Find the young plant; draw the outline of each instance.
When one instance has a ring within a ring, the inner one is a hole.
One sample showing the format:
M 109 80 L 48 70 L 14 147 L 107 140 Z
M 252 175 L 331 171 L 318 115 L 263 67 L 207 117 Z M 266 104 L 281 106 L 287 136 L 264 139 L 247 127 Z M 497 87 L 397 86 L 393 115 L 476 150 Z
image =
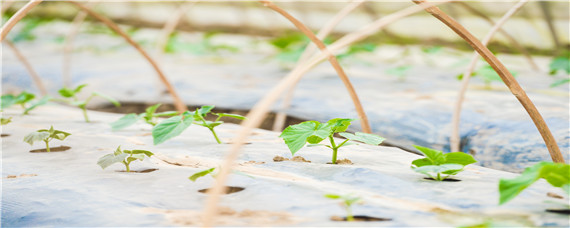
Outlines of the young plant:
M 514 198 L 525 189 L 540 179 L 544 179 L 553 186 L 563 189 L 568 197 L 570 197 L 570 165 L 562 163 L 540 162 L 525 169 L 521 175 L 512 179 L 501 179 L 499 183 L 499 190 L 500 194 L 499 205 L 503 204 Z
M 8 117 L 10 118 L 0 118 L 0 125 L 6 125 L 12 121 L 12 117 Z
M 105 99 L 109 101 L 117 107 L 119 107 L 120 103 L 114 99 L 106 95 L 97 92 L 93 92 L 87 99 L 83 100 L 78 100 L 77 96 L 78 92 L 79 94 L 83 88 L 87 86 L 87 84 L 82 84 L 73 89 L 64 87 L 58 91 L 60 95 L 71 100 L 63 100 L 66 102 L 72 105 L 79 107 L 83 112 L 84 118 L 86 122 L 89 122 L 89 120 L 86 107 L 89 101 L 95 97 L 100 97 Z
M 161 104 L 157 104 L 147 108 L 144 113 L 137 114 L 133 113 L 128 114 L 122 117 L 118 120 L 110 124 L 113 131 L 119 130 L 125 128 L 134 124 L 139 120 L 143 120 L 147 123 L 153 126 L 158 125 L 158 117 L 170 117 L 179 114 L 175 111 L 171 111 L 156 113 L 156 109 L 157 110 Z
M 415 171 L 426 175 L 433 179 L 438 181 L 442 181 L 450 176 L 455 175 L 462 171 L 463 171 L 464 166 L 477 162 L 471 155 L 461 152 L 453 152 L 445 154 L 441 151 L 415 145 L 413 146 L 423 153 L 427 157 L 419 159 L 413 161 L 411 168 Z
M 169 139 L 179 135 L 187 128 L 193 123 L 197 125 L 205 127 L 209 129 L 212 133 L 217 142 L 220 144 L 222 143 L 215 132 L 214 128 L 224 123 L 224 122 L 220 120 L 223 117 L 228 117 L 243 120 L 246 118 L 238 114 L 218 113 L 211 113 L 214 115 L 219 116 L 213 121 L 209 121 L 204 118 L 209 114 L 214 107 L 212 104 L 211 106 L 203 106 L 195 111 L 191 112 L 187 111 L 177 116 L 174 116 L 167 119 L 158 124 L 153 128 L 152 132 L 154 144 L 157 145 Z
M 485 84 L 485 87 L 489 89 L 490 87 L 491 89 L 491 83 L 494 81 L 502 82 L 501 78 L 495 71 L 492 67 L 488 65 L 484 65 L 479 68 L 471 74 L 472 76 L 473 77 L 478 76 L 482 79 Z M 515 78 L 517 76 L 517 72 L 513 71 L 509 71 Z M 462 80 L 463 76 L 463 74 L 461 74 L 457 76 L 457 80 Z
M 555 75 L 559 74 L 561 71 L 564 76 L 564 78 L 560 79 L 557 80 L 550 85 L 551 88 L 559 86 L 565 84 L 570 83 L 570 78 L 568 77 L 570 73 L 570 52 L 566 51 L 564 54 L 553 59 L 549 65 L 550 70 L 549 74 L 554 76 Z
M 0 109 L 4 109 L 13 105 L 20 105 L 24 110 L 23 114 L 25 115 L 29 113 L 29 112 L 37 107 L 46 104 L 48 100 L 49 102 L 50 97 L 45 97 L 33 103 L 30 102 L 33 101 L 36 96 L 34 94 L 24 91 L 17 95 L 15 95 L 9 94 L 1 96 L 1 100 Z M 32 105 L 28 106 L 28 104 L 29 103 Z
M 284 129 L 280 136 L 285 142 L 293 155 L 309 142 L 309 146 L 325 146 L 331 149 L 333 153 L 332 156 L 332 163 L 336 165 L 338 148 L 345 146 L 354 144 L 356 144 L 348 141 L 356 141 L 371 145 L 379 145 L 385 139 L 376 135 L 359 132 L 353 134 L 345 132 L 353 119 L 347 119 L 338 118 L 327 121 L 327 123 L 321 123 L 317 121 L 306 121 L 295 125 L 291 125 Z M 346 138 L 343 142 L 336 144 L 332 136 L 336 133 Z M 331 145 L 319 144 L 319 143 L 328 138 Z
M 54 130 L 53 126 L 51 126 L 50 129 L 42 129 L 35 132 L 33 132 L 24 137 L 24 142 L 28 142 L 32 146 L 34 142 L 39 141 L 44 141 L 45 143 L 47 152 L 50 152 L 49 142 L 54 139 L 56 139 L 62 141 L 72 134 L 62 131 L 58 130 Z
M 111 165 L 115 163 L 119 163 L 119 162 L 124 164 L 126 168 L 126 172 L 130 172 L 130 163 L 137 160 L 143 161 L 146 157 L 150 157 L 155 154 L 151 152 L 146 150 L 122 150 L 119 146 L 114 152 L 109 154 L 105 155 L 98 159 L 97 164 L 103 169 L 104 169 Z
M 362 202 L 361 198 L 359 197 L 348 194 L 347 195 L 327 194 L 323 195 L 330 199 L 338 199 L 342 200 L 342 204 L 341 204 L 345 209 L 347 214 L 346 219 L 346 221 L 354 221 L 354 218 L 352 212 L 352 208 L 351 208 L 353 204 Z

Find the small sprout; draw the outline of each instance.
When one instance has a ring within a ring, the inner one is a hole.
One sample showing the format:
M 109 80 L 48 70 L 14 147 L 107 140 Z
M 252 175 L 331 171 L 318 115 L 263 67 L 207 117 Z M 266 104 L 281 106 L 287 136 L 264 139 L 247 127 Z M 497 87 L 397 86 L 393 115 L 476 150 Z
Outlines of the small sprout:
M 402 65 L 404 66 L 399 66 L 387 69 L 385 72 L 387 74 L 395 76 L 400 80 L 404 80 L 409 70 L 412 69 L 412 66 L 408 65 Z
M 189 179 L 190 180 L 194 182 L 199 178 L 209 175 L 213 177 L 213 178 L 217 178 L 219 171 L 218 172 L 214 172 L 216 168 L 211 168 L 201 171 L 197 172 L 190 176 Z M 232 169 L 232 173 L 253 178 L 253 177 L 245 173 L 239 171 L 233 170 Z
M 117 107 L 120 107 L 120 103 L 116 100 L 106 95 L 97 92 L 93 92 L 88 98 L 82 101 L 77 99 L 77 94 L 80 93 L 83 88 L 87 86 L 87 84 L 82 84 L 73 89 L 64 87 L 58 91 L 60 95 L 71 100 L 62 100 L 72 105 L 79 107 L 83 112 L 84 118 L 86 122 L 89 122 L 89 119 L 87 113 L 86 107 L 89 101 L 95 97 L 100 97 L 105 99 L 109 101 Z
M 126 172 L 130 172 L 130 168 L 129 166 L 131 162 L 138 160 L 143 161 L 145 158 L 145 156 L 150 158 L 153 154 L 152 152 L 144 150 L 121 150 L 120 145 L 114 152 L 103 156 L 96 162 L 103 169 L 115 163 L 120 162 L 124 164 L 126 168 Z
M 500 196 L 499 205 L 506 203 L 514 198 L 525 189 L 540 179 L 544 179 L 553 186 L 563 189 L 567 195 L 567 197 L 570 197 L 570 165 L 563 163 L 540 162 L 530 167 L 527 167 L 520 176 L 510 179 L 501 179 L 499 183 L 499 188 Z
M 354 196 L 350 194 L 345 195 L 329 194 L 325 194 L 324 196 L 330 199 L 338 199 L 342 200 L 342 204 L 341 204 L 345 209 L 347 214 L 346 219 L 346 221 L 354 221 L 354 218 L 352 212 L 352 205 L 356 203 L 361 203 L 362 201 L 360 197 Z
M 12 121 L 12 117 L 8 117 L 10 118 L 0 118 L 0 121 L 1 125 L 6 125 Z
M 33 103 L 30 102 L 36 98 L 34 94 L 24 91 L 17 95 L 8 94 L 6 95 L 2 95 L 1 99 L 1 103 L 0 106 L 2 110 L 13 105 L 20 105 L 24 110 L 23 114 L 25 115 L 27 114 L 32 110 L 41 105 L 42 105 L 46 104 L 48 100 L 49 102 L 50 97 L 45 97 Z M 31 103 L 32 104 L 28 107 L 27 103 Z
M 147 108 L 144 113 L 137 114 L 133 113 L 128 114 L 122 117 L 118 120 L 110 124 L 113 131 L 119 130 L 125 128 L 134 124 L 139 120 L 144 120 L 148 124 L 154 126 L 158 124 L 158 117 L 170 117 L 179 114 L 175 111 L 171 111 L 156 113 L 156 109 L 157 110 L 161 104 L 157 104 Z
M 332 163 L 336 165 L 337 152 L 340 147 L 355 144 L 348 141 L 356 141 L 371 145 L 379 145 L 385 139 L 376 135 L 359 132 L 353 134 L 345 132 L 353 119 L 347 119 L 338 118 L 327 121 L 327 123 L 321 123 L 317 121 L 307 121 L 294 125 L 289 126 L 285 129 L 283 131 L 280 136 L 285 142 L 293 155 L 309 142 L 309 146 L 325 146 L 333 150 L 332 159 Z M 343 142 L 337 145 L 334 140 L 333 135 L 336 133 L 346 138 Z M 327 138 L 330 140 L 330 145 L 318 144 Z
M 224 122 L 220 120 L 223 117 L 228 117 L 243 120 L 246 118 L 238 114 L 218 113 L 211 113 L 214 115 L 219 116 L 213 121 L 208 121 L 205 119 L 207 114 L 211 112 L 214 107 L 213 105 L 210 106 L 203 106 L 195 111 L 193 112 L 186 111 L 180 115 L 171 117 L 163 121 L 155 126 L 152 131 L 153 139 L 155 145 L 162 143 L 167 140 L 174 137 L 179 135 L 187 128 L 193 123 L 197 125 L 205 127 L 209 129 L 212 133 L 217 142 L 220 144 L 222 143 L 215 132 L 214 128 L 224 123 Z
M 429 148 L 414 145 L 414 147 L 422 152 L 426 157 L 412 161 L 412 166 L 411 168 L 415 171 L 424 174 L 437 181 L 441 181 L 453 175 L 455 175 L 462 171 L 463 171 L 464 166 L 477 162 L 471 155 L 461 152 L 454 152 L 445 154 L 441 151 L 436 150 Z M 443 176 L 442 174 L 446 175 L 448 176 Z
M 370 53 L 374 52 L 377 46 L 376 44 L 372 43 L 357 43 L 359 44 L 354 44 L 350 46 L 347 50 L 347 51 L 342 54 L 337 55 L 338 60 L 339 59 L 343 59 L 347 57 L 355 55 L 359 53 Z
M 550 75 L 554 75 L 558 73 L 560 71 L 564 72 L 566 74 L 570 74 L 570 52 L 566 52 L 565 54 L 557 57 L 553 59 L 549 65 L 550 72 L 549 73 Z
M 54 139 L 58 139 L 58 140 L 62 141 L 66 138 L 72 134 L 63 131 L 55 130 L 54 129 L 52 125 L 49 130 L 47 129 L 42 129 L 35 132 L 33 132 L 24 137 L 24 142 L 28 142 L 32 146 L 34 142 L 39 141 L 44 141 L 46 145 L 46 148 L 47 152 L 50 152 L 49 142 Z
M 484 65 L 479 68 L 471 74 L 472 77 L 479 76 L 484 81 L 486 88 L 490 88 L 491 87 L 491 83 L 494 81 L 502 82 L 502 79 L 492 67 L 488 65 Z M 512 77 L 517 77 L 518 73 L 514 71 L 510 71 L 510 73 L 514 76 Z M 464 75 L 460 73 L 457 77 L 458 80 L 462 80 Z

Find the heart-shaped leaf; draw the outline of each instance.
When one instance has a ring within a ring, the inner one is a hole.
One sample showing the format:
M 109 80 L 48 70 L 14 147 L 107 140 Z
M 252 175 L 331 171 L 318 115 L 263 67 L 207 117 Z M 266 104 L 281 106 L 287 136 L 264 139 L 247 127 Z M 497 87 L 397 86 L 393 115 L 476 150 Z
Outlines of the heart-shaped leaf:
M 136 114 L 132 113 L 124 116 L 117 120 L 117 121 L 110 123 L 111 126 L 113 131 L 119 130 L 125 128 L 134 124 L 139 120 L 139 116 Z
M 207 175 L 211 173 L 215 170 L 215 168 L 212 168 L 205 170 L 195 173 L 191 176 L 190 175 L 189 179 L 194 182 L 199 178 Z
M 354 134 L 343 132 L 342 132 L 338 134 L 350 140 L 358 141 L 364 143 L 371 145 L 378 145 L 384 141 L 385 139 L 377 135 L 359 132 L 357 132 Z
M 299 150 L 307 143 L 315 144 L 320 142 L 332 134 L 330 125 L 322 124 L 317 121 L 307 121 L 294 125 L 288 126 L 279 137 L 283 138 L 288 147 L 293 155 Z
M 185 114 L 178 116 L 171 117 L 165 120 L 153 127 L 152 132 L 153 140 L 155 146 L 162 143 L 169 139 L 170 139 L 179 135 L 187 128 L 191 125 L 194 119 L 193 117 L 193 113 L 186 112 Z
M 111 165 L 115 163 L 122 162 L 130 155 L 125 153 L 116 154 L 113 153 L 105 155 L 98 159 L 97 164 L 103 169 L 104 169 Z
M 25 136 L 23 141 L 26 142 L 31 145 L 36 141 L 42 141 L 48 138 L 49 138 L 50 134 L 49 132 L 39 132 L 35 131 L 37 132 L 33 132 Z

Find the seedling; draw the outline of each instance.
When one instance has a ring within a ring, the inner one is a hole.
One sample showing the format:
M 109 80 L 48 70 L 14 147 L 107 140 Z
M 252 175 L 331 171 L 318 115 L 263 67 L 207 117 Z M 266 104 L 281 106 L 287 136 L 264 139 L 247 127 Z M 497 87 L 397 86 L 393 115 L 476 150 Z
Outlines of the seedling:
M 119 130 L 125 128 L 134 124 L 139 120 L 143 120 L 147 123 L 153 126 L 158 125 L 158 117 L 170 117 L 179 114 L 175 111 L 171 111 L 156 113 L 156 109 L 157 110 L 161 104 L 157 104 L 147 108 L 144 113 L 137 114 L 133 113 L 128 114 L 122 117 L 118 120 L 110 124 L 113 131 Z
M 218 113 L 211 113 L 214 115 L 219 116 L 213 121 L 209 121 L 205 120 L 206 115 L 211 112 L 214 107 L 213 105 L 209 106 L 203 106 L 195 111 L 193 112 L 186 111 L 180 115 L 171 117 L 163 121 L 155 126 L 152 131 L 153 139 L 155 146 L 169 139 L 179 135 L 187 128 L 193 123 L 197 125 L 205 127 L 209 129 L 218 143 L 220 144 L 222 143 L 215 132 L 214 128 L 224 123 L 224 122 L 220 120 L 223 117 L 228 117 L 243 120 L 246 118 L 238 114 Z
M 11 122 L 12 118 L 13 117 L 8 117 L 10 118 L 0 118 L 0 124 L 2 125 L 6 125 Z
M 376 44 L 372 43 L 357 43 L 359 44 L 354 44 L 348 47 L 348 49 L 342 54 L 337 55 L 338 60 L 339 59 L 343 59 L 347 57 L 352 56 L 359 53 L 370 53 L 374 52 L 377 46 Z
M 549 86 L 552 87 L 556 87 L 565 84 L 570 83 L 570 78 L 568 78 L 568 77 L 570 73 L 570 52 L 567 51 L 562 55 L 555 58 L 552 61 L 549 65 L 550 70 L 549 74 L 551 75 L 555 75 L 559 74 L 559 71 L 563 73 L 565 78 L 559 79 L 554 82 Z
M 239 51 L 239 48 L 230 45 L 222 44 L 216 44 L 212 43 L 212 38 L 219 33 L 216 32 L 208 32 L 204 34 L 202 40 L 199 42 L 194 43 L 184 42 L 181 40 L 177 33 L 173 33 L 170 37 L 167 44 L 165 48 L 165 52 L 169 53 L 173 53 L 183 51 L 193 54 L 198 55 L 203 55 L 211 53 L 219 53 L 222 51 L 236 52 Z
M 477 162 L 471 155 L 461 152 L 454 152 L 445 154 L 441 151 L 415 145 L 413 146 L 423 153 L 426 157 L 421 159 L 413 160 L 411 168 L 415 171 L 426 175 L 433 179 L 438 181 L 442 181 L 450 176 L 455 175 L 462 171 L 463 171 L 464 166 Z
M 203 177 L 209 174 L 214 178 L 215 178 L 217 174 L 215 174 L 211 173 L 217 168 L 211 168 L 209 169 L 197 172 L 190 176 L 189 179 L 190 180 L 193 182 L 195 182 L 198 178 Z
M 563 189 L 567 195 L 567 197 L 570 197 L 570 165 L 562 163 L 540 162 L 525 169 L 521 175 L 512 179 L 501 179 L 499 183 L 499 190 L 500 194 L 499 205 L 503 204 L 513 199 L 525 189 L 540 179 L 544 179 L 553 186 Z M 566 206 L 570 208 L 567 204 Z
M 89 122 L 89 120 L 86 107 L 89 102 L 92 99 L 97 96 L 105 99 L 109 101 L 117 107 L 119 107 L 120 103 L 114 99 L 106 95 L 97 92 L 93 92 L 87 99 L 83 100 L 78 100 L 77 95 L 77 94 L 81 92 L 82 89 L 88 85 L 86 84 L 82 84 L 73 89 L 68 88 L 64 87 L 58 91 L 60 95 L 71 100 L 63 100 L 63 101 L 75 106 L 79 107 L 83 112 L 84 118 L 86 122 Z
M 24 142 L 28 142 L 32 146 L 34 142 L 39 141 L 44 141 L 46 145 L 46 148 L 47 152 L 50 152 L 49 142 L 54 139 L 56 139 L 62 141 L 72 134 L 62 131 L 58 130 L 54 130 L 53 126 L 51 126 L 50 129 L 42 129 L 35 132 L 33 132 L 24 137 Z
M 41 105 L 42 105 L 46 104 L 48 100 L 49 102 L 50 97 L 45 97 L 33 103 L 30 102 L 33 101 L 36 96 L 34 94 L 24 91 L 17 95 L 8 94 L 6 95 L 2 95 L 1 100 L 1 105 L 0 105 L 2 110 L 13 105 L 18 104 L 24 109 L 23 115 L 27 114 L 32 110 Z M 26 104 L 31 103 L 30 107 Z
M 404 66 L 399 66 L 387 69 L 385 72 L 387 74 L 395 76 L 400 80 L 405 80 L 405 78 L 409 70 L 412 69 L 412 66 L 408 65 L 402 65 Z
M 342 204 L 341 204 L 345 209 L 347 214 L 346 219 L 346 221 L 354 221 L 354 218 L 352 212 L 352 205 L 356 203 L 361 203 L 362 201 L 360 197 L 354 196 L 350 194 L 344 195 L 329 194 L 325 194 L 324 196 L 331 199 L 338 199 L 342 200 Z
M 130 168 L 129 166 L 131 162 L 138 160 L 143 161 L 146 157 L 150 157 L 155 154 L 151 152 L 146 150 L 122 150 L 119 146 L 114 152 L 103 156 L 96 162 L 103 169 L 104 169 L 111 165 L 115 163 L 119 163 L 119 162 L 124 164 L 126 168 L 126 172 L 130 172 Z
M 385 139 L 376 135 L 359 132 L 353 134 L 345 132 L 353 119 L 347 119 L 338 118 L 327 121 L 327 123 L 321 123 L 317 121 L 306 121 L 295 125 L 291 125 L 284 129 L 280 136 L 285 142 L 293 155 L 309 142 L 309 146 L 325 146 L 333 150 L 332 159 L 332 163 L 336 165 L 337 152 L 340 147 L 354 144 L 356 143 L 348 141 L 356 141 L 371 145 L 379 145 Z M 336 133 L 346 138 L 343 142 L 337 145 L 334 140 L 333 135 Z M 318 144 L 327 138 L 330 140 L 330 145 Z
M 485 65 L 478 68 L 475 72 L 471 73 L 472 77 L 478 76 L 482 79 L 484 83 L 486 88 L 491 88 L 491 83 L 494 81 L 502 82 L 501 78 L 492 67 L 488 65 Z M 510 71 L 510 73 L 514 76 L 512 77 L 517 77 L 518 73 L 514 71 Z M 458 80 L 462 80 L 463 76 L 463 74 L 461 74 L 457 76 Z

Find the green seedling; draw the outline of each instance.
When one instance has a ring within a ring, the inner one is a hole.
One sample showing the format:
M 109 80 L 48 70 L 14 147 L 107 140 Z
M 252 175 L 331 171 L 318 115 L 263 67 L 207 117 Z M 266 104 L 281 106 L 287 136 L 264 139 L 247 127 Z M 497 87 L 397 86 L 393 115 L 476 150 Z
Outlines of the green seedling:
M 306 121 L 295 125 L 291 125 L 284 129 L 280 136 L 285 142 L 293 155 L 309 142 L 309 146 L 325 146 L 333 150 L 332 159 L 332 163 L 336 165 L 337 152 L 340 147 L 351 145 L 356 143 L 348 141 L 356 141 L 372 145 L 379 145 L 385 139 L 376 135 L 359 132 L 353 134 L 345 132 L 353 119 L 347 119 L 338 118 L 327 121 L 327 123 L 321 123 L 317 121 Z M 336 133 L 346 138 L 343 142 L 336 144 L 332 136 Z M 331 145 L 319 144 L 319 143 L 328 138 Z
M 408 65 L 402 65 L 404 66 L 399 66 L 391 68 L 385 70 L 385 73 L 391 75 L 395 76 L 400 80 L 404 80 L 409 70 L 412 69 L 412 66 Z
M 35 132 L 33 132 L 29 134 L 24 137 L 24 142 L 26 142 L 30 144 L 30 145 L 34 145 L 32 144 L 37 141 L 41 141 L 45 142 L 47 152 L 50 152 L 49 142 L 54 139 L 56 139 L 62 141 L 72 134 L 62 131 L 58 130 L 54 130 L 53 126 L 51 126 L 50 129 L 42 129 Z
M 2 125 L 6 125 L 12 121 L 12 117 L 8 117 L 10 118 L 0 118 L 0 124 Z
M 87 86 L 87 84 L 82 84 L 73 89 L 69 88 L 63 88 L 58 91 L 61 96 L 69 99 L 63 101 L 75 106 L 79 107 L 83 111 L 83 115 L 86 122 L 89 122 L 89 120 L 86 107 L 89 102 L 95 97 L 100 97 L 105 99 L 109 101 L 117 107 L 120 107 L 120 103 L 116 100 L 106 95 L 97 92 L 93 92 L 88 98 L 84 100 L 80 100 L 77 98 L 77 94 L 80 93 L 83 88 Z
M 438 181 L 442 181 L 450 176 L 455 175 L 462 171 L 463 171 L 464 166 L 477 162 L 471 155 L 461 152 L 453 152 L 444 154 L 443 152 L 429 148 L 414 145 L 414 147 L 424 154 L 426 157 L 421 159 L 413 160 L 411 168 L 415 171 L 426 175 L 433 179 Z
M 157 110 L 161 104 L 157 104 L 147 108 L 144 113 L 137 114 L 133 113 L 128 114 L 122 117 L 118 120 L 110 124 L 113 131 L 119 130 L 125 128 L 134 124 L 140 120 L 144 120 L 148 124 L 152 125 L 153 127 L 158 124 L 158 117 L 170 117 L 179 114 L 175 111 L 171 111 L 156 113 L 156 109 Z
M 354 221 L 354 219 L 352 211 L 352 205 L 356 203 L 361 203 L 362 201 L 360 197 L 354 196 L 349 194 L 347 195 L 327 194 L 323 195 L 330 199 L 335 199 L 335 200 L 339 199 L 343 201 L 341 205 L 345 208 L 347 214 L 346 219 L 346 221 Z
M 337 55 L 337 59 L 343 59 L 347 57 L 355 55 L 361 53 L 370 53 L 374 52 L 377 46 L 376 44 L 372 43 L 360 43 L 349 46 L 349 48 L 344 53 Z
M 220 172 L 215 172 L 216 168 L 212 168 L 197 172 L 190 176 L 189 179 L 190 180 L 194 183 L 197 179 L 205 176 L 208 175 L 212 176 L 213 178 L 217 178 L 217 176 L 219 173 Z M 232 170 L 232 174 L 233 173 L 253 178 L 253 177 L 240 171 Z
M 512 179 L 501 179 L 499 183 L 499 190 L 500 194 L 499 205 L 503 204 L 513 199 L 525 189 L 540 179 L 544 179 L 553 186 L 563 189 L 567 195 L 567 197 L 570 197 L 570 165 L 562 163 L 540 162 L 525 169 L 521 175 Z
M 193 123 L 197 125 L 205 127 L 209 129 L 218 143 L 220 144 L 222 143 L 215 132 L 214 128 L 224 123 L 224 122 L 220 120 L 223 117 L 228 117 L 243 120 L 246 118 L 238 114 L 218 113 L 211 113 L 214 115 L 219 116 L 213 121 L 209 121 L 205 119 L 207 114 L 211 112 L 214 107 L 213 105 L 209 106 L 203 106 L 195 111 L 191 112 L 187 111 L 177 116 L 174 116 L 167 119 L 158 124 L 153 128 L 152 132 L 154 144 L 157 145 L 164 142 L 169 139 L 179 135 L 187 128 Z
M 549 65 L 549 69 L 550 69 L 549 73 L 550 75 L 554 75 L 558 73 L 560 71 L 564 72 L 566 74 L 570 74 L 570 52 L 566 52 L 566 53 L 553 59 Z
M 24 110 L 23 115 L 27 115 L 32 110 L 38 107 L 39 106 L 47 104 L 47 103 L 51 98 L 47 96 L 35 102 L 32 102 L 36 96 L 34 94 L 24 91 L 17 95 L 8 94 L 4 95 L 1 96 L 1 100 L 0 109 L 4 109 L 13 105 L 20 105 Z M 30 104 L 29 106 L 27 105 Z
M 473 77 L 478 76 L 482 79 L 484 83 L 486 88 L 491 88 L 491 83 L 495 81 L 499 82 L 503 82 L 501 78 L 497 73 L 492 67 L 488 65 L 484 65 L 479 68 L 471 74 L 472 76 Z M 514 71 L 510 71 L 510 73 L 514 76 L 512 77 L 517 77 L 518 73 Z M 463 79 L 463 74 L 461 74 L 457 76 L 458 81 Z
M 124 164 L 126 168 L 126 172 L 130 172 L 130 163 L 137 160 L 143 161 L 146 157 L 150 157 L 155 154 L 151 152 L 146 150 L 122 150 L 119 146 L 114 152 L 109 154 L 105 155 L 98 159 L 97 164 L 103 169 L 104 169 L 111 165 L 115 163 L 119 163 L 119 162 Z
M 170 37 L 167 44 L 165 48 L 165 52 L 170 53 L 174 53 L 183 51 L 189 53 L 196 55 L 203 55 L 211 53 L 220 53 L 221 51 L 238 52 L 239 48 L 230 45 L 222 44 L 215 44 L 211 41 L 213 37 L 219 33 L 215 32 L 208 32 L 203 35 L 202 41 L 195 43 L 183 42 L 177 33 L 173 33 Z

